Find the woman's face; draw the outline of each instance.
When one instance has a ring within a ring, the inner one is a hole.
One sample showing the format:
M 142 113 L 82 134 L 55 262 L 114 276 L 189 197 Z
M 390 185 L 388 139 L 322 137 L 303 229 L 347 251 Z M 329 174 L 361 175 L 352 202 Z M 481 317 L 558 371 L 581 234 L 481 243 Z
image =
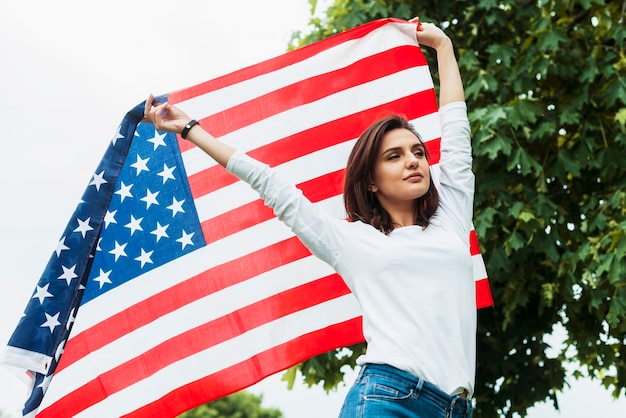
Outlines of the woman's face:
M 426 158 L 424 146 L 414 133 L 406 129 L 396 129 L 386 133 L 383 137 L 374 168 L 371 190 L 377 197 L 381 205 L 388 211 L 395 207 L 402 207 L 409 204 L 413 206 L 414 200 L 425 195 L 429 191 L 430 179 L 429 164 Z

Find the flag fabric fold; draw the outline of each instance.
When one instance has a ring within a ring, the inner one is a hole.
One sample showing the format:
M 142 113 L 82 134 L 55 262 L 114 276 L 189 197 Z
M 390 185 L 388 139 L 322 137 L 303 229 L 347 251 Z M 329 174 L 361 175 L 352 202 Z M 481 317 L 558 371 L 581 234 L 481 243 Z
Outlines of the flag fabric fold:
M 142 103 L 127 113 L 53 252 L 49 262 L 4 353 L 3 362 L 28 371 L 33 381 L 24 416 L 171 416 L 249 386 L 270 375 L 323 352 L 363 341 L 359 306 L 339 276 L 307 250 L 250 189 L 189 143 L 142 122 Z M 205 128 L 225 142 L 272 166 L 297 185 L 310 200 L 343 219 L 341 189 L 347 156 L 358 135 L 377 117 L 389 112 L 403 113 L 415 125 L 431 151 L 433 170 L 437 170 L 440 135 L 435 94 L 428 66 L 414 37 L 415 24 L 393 19 L 376 21 L 250 67 L 162 97 L 197 118 Z M 478 308 L 493 305 L 476 235 L 472 232 L 469 245 L 473 258 Z

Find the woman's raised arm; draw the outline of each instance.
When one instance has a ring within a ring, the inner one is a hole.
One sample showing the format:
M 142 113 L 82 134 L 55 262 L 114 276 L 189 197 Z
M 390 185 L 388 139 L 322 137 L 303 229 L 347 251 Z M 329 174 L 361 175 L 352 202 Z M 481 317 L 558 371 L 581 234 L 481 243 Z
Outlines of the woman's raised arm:
M 154 98 L 151 94 L 146 101 L 144 114 L 145 119 L 153 124 L 157 130 L 181 134 L 187 125 L 193 120 L 180 109 L 167 103 L 153 103 Z M 220 141 L 211 135 L 199 125 L 196 125 L 187 131 L 186 139 L 193 143 L 220 164 L 225 167 L 229 160 L 236 150 L 228 145 Z
M 439 106 L 442 107 L 452 102 L 465 101 L 463 86 L 452 42 L 448 36 L 438 27 L 431 23 L 421 23 L 418 17 L 411 20 L 411 22 L 417 23 L 416 37 L 420 44 L 435 49 L 437 54 L 438 70 L 440 81 Z

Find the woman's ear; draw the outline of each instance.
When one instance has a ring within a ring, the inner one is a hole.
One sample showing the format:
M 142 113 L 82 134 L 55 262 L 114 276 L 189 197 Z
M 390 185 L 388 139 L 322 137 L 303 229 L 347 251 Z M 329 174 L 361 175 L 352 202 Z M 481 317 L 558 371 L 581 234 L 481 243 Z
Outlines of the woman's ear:
M 371 184 L 368 188 L 368 190 L 372 192 L 372 193 L 376 193 L 378 190 L 378 188 L 373 184 Z

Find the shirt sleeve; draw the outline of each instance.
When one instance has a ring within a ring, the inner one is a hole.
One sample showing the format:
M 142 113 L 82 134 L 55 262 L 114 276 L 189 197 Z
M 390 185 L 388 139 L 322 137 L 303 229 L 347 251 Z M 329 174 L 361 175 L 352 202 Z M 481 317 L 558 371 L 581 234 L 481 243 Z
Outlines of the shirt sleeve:
M 472 224 L 474 192 L 475 188 L 475 178 L 472 168 L 472 153 L 469 122 L 467 116 L 467 108 L 465 102 L 453 102 L 442 107 L 439 111 L 439 119 L 442 131 L 441 145 L 440 147 L 441 155 L 439 164 L 440 176 L 439 192 L 440 196 L 440 207 L 452 224 L 448 225 L 467 243 Z
M 341 233 L 342 223 L 347 223 L 346 221 L 333 217 L 312 203 L 303 195 L 302 191 L 284 179 L 274 169 L 238 151 L 230 158 L 225 169 L 250 185 L 260 196 L 264 201 L 265 205 L 271 207 L 278 219 L 286 224 L 312 253 L 335 268 L 342 245 Z

